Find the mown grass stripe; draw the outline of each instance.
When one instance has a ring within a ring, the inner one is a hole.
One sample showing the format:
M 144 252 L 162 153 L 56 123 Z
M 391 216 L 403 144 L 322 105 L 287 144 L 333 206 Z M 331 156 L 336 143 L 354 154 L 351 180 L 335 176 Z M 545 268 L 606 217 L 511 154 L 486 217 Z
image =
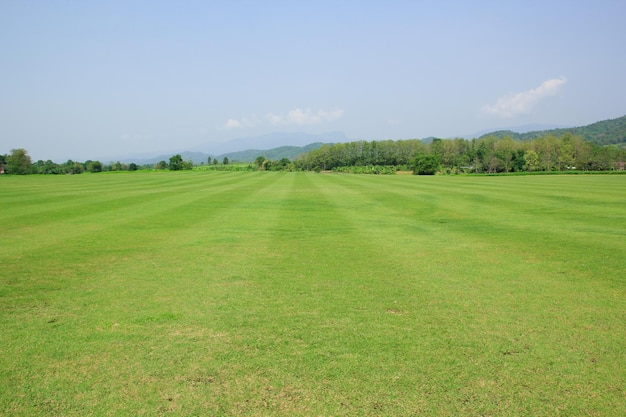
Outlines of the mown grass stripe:
M 519 311 L 518 319 L 534 324 L 535 329 L 542 329 L 542 337 L 553 340 L 552 347 L 562 347 L 553 351 L 556 357 L 569 356 L 577 343 L 562 345 L 563 338 L 573 333 L 588 340 L 607 340 L 612 339 L 611 332 L 601 327 L 593 331 L 569 330 L 554 333 L 553 326 L 546 326 L 546 322 L 565 323 L 607 323 L 600 313 L 605 307 L 619 308 L 621 296 L 614 286 L 617 279 L 623 282 L 620 271 L 624 260 L 601 244 L 587 246 L 582 250 L 575 250 L 583 247 L 573 239 L 568 246 L 565 239 L 556 243 L 561 246 L 545 252 L 537 251 L 538 237 L 546 230 L 538 230 L 533 236 L 513 230 L 504 234 L 490 233 L 491 217 L 483 217 L 482 230 L 459 229 L 462 225 L 443 222 L 435 226 L 428 238 L 431 242 L 448 241 L 447 247 L 438 246 L 426 259 L 440 259 L 444 262 L 431 281 L 431 287 L 442 289 L 438 282 L 449 280 L 455 285 L 445 289 L 443 301 L 453 305 L 460 300 L 473 300 L 466 307 L 467 317 L 476 317 L 476 312 L 483 311 L 490 315 L 489 306 L 494 306 L 494 311 Z M 442 189 L 437 192 L 440 202 L 434 209 L 440 219 L 451 218 L 468 213 L 462 208 L 462 197 L 454 197 L 454 205 L 450 205 L 443 197 L 449 192 L 442 183 Z M 397 208 L 406 206 L 397 195 L 386 199 L 396 203 L 385 207 L 379 218 L 384 219 L 399 215 Z M 599 253 L 606 253 L 607 265 L 595 264 L 595 271 L 576 267 L 580 258 L 572 260 L 571 256 L 582 257 L 581 268 L 585 262 L 592 264 Z M 360 216 L 371 223 L 372 214 L 362 215 L 362 211 L 356 211 L 355 221 Z M 385 191 L 381 189 L 372 194 L 384 201 Z M 590 214 L 581 209 L 581 215 L 586 215 L 592 224 L 596 221 Z M 479 322 L 477 329 L 489 329 L 488 322 Z M 518 257 L 525 252 L 529 256 L 528 263 Z M 511 218 L 503 224 L 513 227 L 515 220 Z M 423 216 L 420 221 L 427 223 L 433 220 L 427 216 Z M 559 214 L 548 214 L 556 224 Z M 479 209 L 472 217 L 480 217 L 485 213 Z M 506 209 L 506 205 L 500 204 L 493 212 Z M 418 193 L 414 204 L 419 204 L 422 196 Z M 495 221 L 496 231 L 504 229 Z M 349 178 L 353 184 L 361 180 Z M 569 309 L 566 305 L 573 305 L 579 308 Z M 452 239 L 445 239 L 445 235 L 452 235 Z M 368 195 L 363 190 L 358 196 Z M 360 202 L 361 206 L 367 207 L 367 203 Z M 489 199 L 484 204 L 494 204 Z M 470 329 L 476 326 L 466 323 Z M 453 263 L 444 261 L 453 258 Z M 397 249 L 399 245 L 390 245 Z
M 0 249 L 0 325 L 4 360 L 0 360 L 0 410 L 16 415 L 153 414 L 278 415 L 610 415 L 623 408 L 626 358 L 623 258 L 626 242 L 611 239 L 625 229 L 623 179 L 567 177 L 383 177 L 261 172 L 257 173 L 144 173 L 63 177 L 41 183 L 36 177 L 1 183 L 14 208 L 0 216 L 29 237 L 10 249 Z M 18 212 L 19 205 L 38 197 L 41 207 L 25 209 L 42 216 L 37 223 Z M 62 213 L 68 206 L 92 211 Z M 54 234 L 36 241 L 46 228 Z

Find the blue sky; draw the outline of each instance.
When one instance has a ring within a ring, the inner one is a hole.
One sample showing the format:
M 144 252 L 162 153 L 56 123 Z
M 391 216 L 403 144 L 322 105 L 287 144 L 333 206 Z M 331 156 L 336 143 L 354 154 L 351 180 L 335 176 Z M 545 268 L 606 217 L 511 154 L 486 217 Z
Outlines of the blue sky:
M 73 160 L 101 159 L 138 153 L 156 154 L 274 132 L 344 132 L 349 138 L 371 140 L 462 136 L 488 129 L 536 124 L 576 126 L 626 115 L 626 38 L 624 1 L 268 1 L 0 1 L 0 154 L 23 146 L 34 159 Z

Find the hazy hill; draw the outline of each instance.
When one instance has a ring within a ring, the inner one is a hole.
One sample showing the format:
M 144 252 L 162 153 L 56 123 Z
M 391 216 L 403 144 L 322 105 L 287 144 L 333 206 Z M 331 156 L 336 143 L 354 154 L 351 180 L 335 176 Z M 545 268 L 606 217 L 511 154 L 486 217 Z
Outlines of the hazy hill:
M 501 132 L 508 131 L 513 132 L 518 134 L 536 131 L 541 131 L 564 128 L 568 128 L 572 126 L 569 126 L 553 124 L 527 124 L 523 125 L 498 129 L 485 129 L 474 133 L 470 135 L 461 136 L 466 139 L 471 139 L 480 137 L 484 137 L 495 132 Z
M 299 147 L 297 146 L 284 146 L 266 150 L 248 150 L 236 152 L 231 152 L 217 155 L 200 152 L 190 152 L 192 151 L 179 152 L 184 161 L 193 161 L 194 164 L 198 165 L 203 163 L 207 164 L 210 156 L 211 160 L 216 159 L 221 163 L 226 156 L 232 162 L 254 162 L 258 156 L 262 156 L 271 160 L 279 160 L 285 158 L 293 160 L 299 155 L 321 147 L 324 143 L 318 142 Z M 168 154 L 145 159 L 140 159 L 124 160 L 120 162 L 128 163 L 133 162 L 140 165 L 147 164 L 155 164 L 162 160 L 169 163 L 169 159 L 173 154 Z
M 545 130 L 539 130 L 523 133 L 519 133 L 508 130 L 502 130 L 496 131 L 482 135 L 481 138 L 492 136 L 502 138 L 507 136 L 517 140 L 531 140 L 549 134 L 560 136 L 569 132 L 576 135 L 580 135 L 588 141 L 598 145 L 607 145 L 616 144 L 622 146 L 626 146 L 626 116 L 621 117 L 598 122 L 585 126 L 569 128 L 561 128 Z
M 319 134 L 277 132 L 259 136 L 239 138 L 219 143 L 212 142 L 197 146 L 185 151 L 174 151 L 156 156 L 138 156 L 118 158 L 121 162 L 128 163 L 133 162 L 140 165 L 147 164 L 155 164 L 161 161 L 169 162 L 169 157 L 179 153 L 185 161 L 192 161 L 196 164 L 207 163 L 209 158 L 216 159 L 221 163 L 226 156 L 230 161 L 247 162 L 252 162 L 260 155 L 272 160 L 278 160 L 285 158 L 292 160 L 301 154 L 320 147 L 324 143 L 330 144 L 340 142 L 344 142 L 348 140 L 344 132 L 330 132 Z
M 209 158 L 216 159 L 221 163 L 226 156 L 231 162 L 253 162 L 259 155 L 271 160 L 278 160 L 285 158 L 293 160 L 299 155 L 321 147 L 324 143 L 329 144 L 348 141 L 344 133 L 340 132 L 330 132 L 322 134 L 290 133 L 274 133 L 255 137 L 241 138 L 218 144 L 210 143 L 196 147 L 191 151 L 179 152 L 143 159 L 134 158 L 121 161 L 127 163 L 134 162 L 138 164 L 155 164 L 162 160 L 168 162 L 170 157 L 176 153 L 180 153 L 185 161 L 191 160 L 195 164 L 208 163 Z M 619 118 L 601 121 L 585 126 L 569 128 L 560 128 L 528 131 L 521 133 L 510 130 L 499 130 L 481 135 L 480 138 L 491 136 L 502 138 L 507 136 L 517 140 L 529 140 L 549 134 L 560 136 L 568 132 L 581 136 L 587 140 L 598 145 L 607 145 L 616 144 L 621 147 L 626 147 L 626 115 Z M 429 143 L 435 138 L 430 137 L 422 139 L 423 143 Z
M 328 132 L 320 134 L 314 134 L 299 132 L 275 132 L 273 133 L 251 137 L 243 137 L 220 143 L 208 143 L 194 147 L 190 151 L 201 152 L 214 155 L 227 155 L 231 153 L 250 150 L 267 150 L 285 146 L 300 147 L 319 142 L 326 143 L 335 143 L 349 140 L 343 132 Z
M 320 142 L 316 142 L 302 147 L 294 146 L 283 146 L 267 150 L 248 150 L 237 152 L 228 153 L 221 155 L 217 158 L 220 162 L 225 157 L 232 161 L 247 162 L 254 162 L 259 156 L 263 156 L 267 159 L 274 160 L 280 160 L 287 157 L 289 160 L 293 160 L 298 156 L 309 151 L 317 149 L 324 144 Z

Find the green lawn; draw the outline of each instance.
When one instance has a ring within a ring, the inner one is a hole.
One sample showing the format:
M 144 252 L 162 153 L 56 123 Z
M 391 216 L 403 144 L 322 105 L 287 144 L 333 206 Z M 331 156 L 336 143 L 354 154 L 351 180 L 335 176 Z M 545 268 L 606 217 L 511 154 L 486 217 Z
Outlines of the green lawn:
M 160 415 L 382 416 L 618 416 L 626 409 L 626 176 L 520 176 L 516 177 L 370 176 L 305 173 L 141 172 L 136 173 L 0 177 L 0 416 Z

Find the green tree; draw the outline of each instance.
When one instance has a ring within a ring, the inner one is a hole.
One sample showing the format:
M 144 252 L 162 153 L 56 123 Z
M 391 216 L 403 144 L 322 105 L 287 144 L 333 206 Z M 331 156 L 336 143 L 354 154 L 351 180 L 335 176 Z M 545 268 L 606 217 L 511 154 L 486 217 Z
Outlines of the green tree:
M 84 166 L 83 164 L 78 162 L 74 162 L 71 168 L 71 172 L 75 174 L 79 174 L 84 172 Z
M 87 171 L 94 173 L 97 172 L 102 172 L 103 168 L 103 164 L 99 161 L 89 161 L 87 162 L 86 163 Z
M 512 167 L 512 162 L 515 156 L 516 144 L 510 136 L 507 136 L 502 139 L 498 141 L 494 144 L 495 148 L 496 157 L 500 160 L 501 164 L 500 165 L 504 172 L 509 172 Z M 490 169 L 492 164 L 492 161 L 490 161 Z
M 180 154 L 176 154 L 169 159 L 170 163 L 169 164 L 169 169 L 173 171 L 182 170 L 183 166 L 183 160 L 181 155 Z
M 223 160 L 223 165 L 227 165 L 229 164 L 229 160 L 228 157 L 224 157 Z
M 39 174 L 56 174 L 58 173 L 58 166 L 51 161 L 49 160 L 45 162 L 43 160 L 39 160 L 32 165 L 33 168 L 33 172 Z M 56 167 L 57 169 L 55 169 L 55 165 Z
M 503 161 L 498 157 L 494 155 L 492 155 L 487 164 L 488 169 L 488 173 L 496 173 L 502 170 L 503 165 Z
M 125 164 L 123 164 L 119 161 L 118 161 L 113 164 L 111 169 L 114 171 L 121 171 L 129 169 L 127 168 L 129 167 Z
M 525 166 L 527 170 L 528 171 L 532 172 L 532 171 L 536 170 L 539 164 L 539 159 L 538 155 L 533 149 L 526 151 L 524 155 Z
M 565 141 L 561 146 L 559 150 L 559 154 L 557 159 L 558 167 L 559 172 L 564 169 L 570 169 L 570 167 L 574 165 L 575 160 L 574 155 L 574 149 L 571 143 Z
M 613 169 L 620 156 L 618 148 L 613 146 L 593 146 L 593 152 L 590 158 L 589 164 L 591 170 L 600 171 L 604 171 Z
M 482 139 L 476 143 L 475 157 L 474 164 L 476 172 L 480 171 L 484 171 L 485 167 L 488 167 L 488 163 L 490 156 L 492 152 L 490 144 L 491 145 L 495 139 L 492 137 L 487 137 Z
M 128 170 L 131 171 L 137 171 L 138 169 L 138 168 L 137 164 L 133 162 L 128 165 Z
M 512 170 L 516 172 L 519 172 L 524 170 L 525 163 L 524 156 L 525 150 L 523 149 L 518 149 L 514 154 L 514 156 L 512 162 Z
M 155 167 L 158 170 L 163 170 L 168 168 L 167 162 L 163 160 L 162 160 L 158 162 Z
M 58 174 L 62 171 L 59 165 L 50 160 L 46 160 L 40 172 L 40 173 L 45 174 Z
M 259 156 L 255 159 L 255 163 L 258 169 L 260 170 L 264 169 L 264 165 L 266 161 L 266 158 L 263 156 Z
M 275 171 L 284 170 L 291 170 L 291 161 L 287 158 L 282 158 L 281 160 L 272 164 L 272 170 L 277 170 Z
M 551 134 L 549 134 L 534 141 L 535 148 L 539 158 L 539 162 L 546 171 L 552 171 L 557 162 L 561 143 L 558 138 Z
M 593 145 L 589 142 L 585 141 L 583 137 L 574 135 L 569 138 L 569 143 L 573 146 L 574 163 L 577 169 L 587 169 L 589 164 L 590 159 L 593 151 Z
M 468 145 L 466 140 L 457 138 L 458 139 L 444 141 L 443 146 L 443 154 L 442 165 L 447 167 L 451 167 L 463 165 L 469 165 L 469 159 L 466 152 Z
M 434 175 L 437 171 L 439 169 L 440 163 L 438 156 L 434 155 L 422 154 L 416 156 L 413 163 L 413 173 L 416 175 Z
M 441 161 L 444 155 L 445 150 L 444 148 L 444 144 L 442 140 L 438 138 L 434 138 L 431 143 L 430 145 L 432 154 L 436 156 L 437 157 L 439 161 Z
M 32 173 L 32 161 L 26 150 L 22 148 L 12 149 L 11 152 L 6 159 L 7 171 L 8 173 L 13 174 L 23 175 Z
M 193 168 L 193 161 L 189 160 L 190 161 L 184 161 L 182 164 L 182 169 L 185 170 L 192 170 Z

